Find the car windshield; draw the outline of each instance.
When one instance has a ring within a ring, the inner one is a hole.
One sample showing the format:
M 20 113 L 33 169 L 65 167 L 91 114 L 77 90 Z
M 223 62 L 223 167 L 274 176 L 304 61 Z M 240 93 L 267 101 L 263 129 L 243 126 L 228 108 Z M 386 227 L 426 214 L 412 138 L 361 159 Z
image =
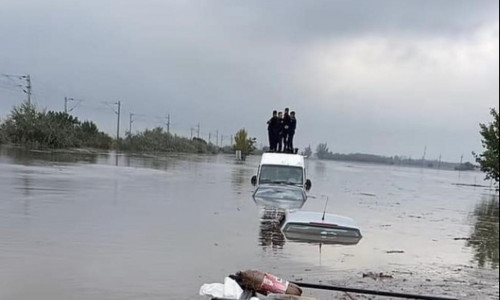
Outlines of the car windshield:
M 254 197 L 267 200 L 282 200 L 301 201 L 305 201 L 305 196 L 302 190 L 297 188 L 292 188 L 294 189 L 289 188 L 269 187 L 260 187 L 254 192 Z
M 260 171 L 260 175 L 259 184 L 283 184 L 296 185 L 300 186 L 303 185 L 303 173 L 302 168 L 298 167 L 289 166 L 269 165 L 262 165 Z

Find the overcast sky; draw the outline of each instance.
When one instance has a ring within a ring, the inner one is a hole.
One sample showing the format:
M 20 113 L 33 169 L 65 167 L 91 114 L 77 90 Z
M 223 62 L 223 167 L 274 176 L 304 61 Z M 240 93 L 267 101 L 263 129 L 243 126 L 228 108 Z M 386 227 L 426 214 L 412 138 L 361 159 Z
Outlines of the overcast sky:
M 478 123 L 492 121 L 488 108 L 499 107 L 499 0 L 401 1 L 212 1 L 120 0 L 110 1 L 88 0 L 77 1 L 59 0 L 0 0 L 0 74 L 22 75 L 31 74 L 35 104 L 42 108 L 63 110 L 65 96 L 81 100 L 68 102 L 76 117 L 95 121 L 101 129 L 111 134 L 116 133 L 116 115 L 106 102 L 122 101 L 122 135 L 129 126 L 129 113 L 135 113 L 133 131 L 162 125 L 165 116 L 170 113 L 173 133 L 189 136 L 193 127 L 200 123 L 202 137 L 208 139 L 208 133 L 224 135 L 224 145 L 230 136 L 243 127 L 263 145 L 267 144 L 266 122 L 272 110 L 288 107 L 297 112 L 296 146 L 301 148 L 326 141 L 331 151 L 345 153 L 358 152 L 385 155 L 405 155 L 420 159 L 427 145 L 427 159 L 442 158 L 449 161 L 472 160 L 471 151 L 481 151 Z M 0 118 L 5 120 L 12 107 L 27 97 L 16 85 L 23 83 L 16 78 L 0 76 Z

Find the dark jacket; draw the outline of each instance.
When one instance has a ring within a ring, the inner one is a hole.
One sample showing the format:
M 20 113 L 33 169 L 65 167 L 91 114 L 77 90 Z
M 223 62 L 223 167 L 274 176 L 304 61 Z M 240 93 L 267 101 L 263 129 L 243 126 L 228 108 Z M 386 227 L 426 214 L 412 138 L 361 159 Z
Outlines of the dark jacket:
M 280 125 L 280 119 L 279 121 L 278 117 L 273 117 L 267 122 L 268 126 L 268 131 L 271 131 L 277 133 L 279 131 Z
M 283 131 L 285 132 L 289 132 L 290 128 L 291 118 L 289 114 L 284 114 L 284 116 L 282 120 L 283 126 Z
M 293 134 L 295 133 L 297 120 L 294 118 L 290 118 L 289 133 Z

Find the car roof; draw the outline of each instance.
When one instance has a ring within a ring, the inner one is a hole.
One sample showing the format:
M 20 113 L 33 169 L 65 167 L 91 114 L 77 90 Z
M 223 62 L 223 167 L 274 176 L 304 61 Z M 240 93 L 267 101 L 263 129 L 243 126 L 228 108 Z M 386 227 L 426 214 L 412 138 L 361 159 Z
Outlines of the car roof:
M 304 168 L 305 163 L 304 162 L 304 157 L 301 155 L 297 154 L 275 153 L 264 153 L 262 156 L 261 160 L 260 165 L 277 165 L 292 166 Z
M 322 218 L 324 214 L 319 212 L 303 211 L 295 211 L 288 214 L 286 219 L 286 223 L 301 223 L 306 224 L 313 223 L 317 223 L 334 224 L 340 226 L 353 228 L 358 229 L 358 227 L 356 223 L 353 219 L 343 216 L 326 213 L 323 222 Z

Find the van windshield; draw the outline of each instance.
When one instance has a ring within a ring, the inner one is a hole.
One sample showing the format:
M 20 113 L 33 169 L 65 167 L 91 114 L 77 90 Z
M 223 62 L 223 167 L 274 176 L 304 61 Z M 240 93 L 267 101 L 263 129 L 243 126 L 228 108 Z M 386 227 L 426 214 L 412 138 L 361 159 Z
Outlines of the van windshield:
M 259 184 L 283 184 L 303 186 L 303 171 L 301 167 L 286 166 L 274 165 L 262 165 L 260 171 Z

